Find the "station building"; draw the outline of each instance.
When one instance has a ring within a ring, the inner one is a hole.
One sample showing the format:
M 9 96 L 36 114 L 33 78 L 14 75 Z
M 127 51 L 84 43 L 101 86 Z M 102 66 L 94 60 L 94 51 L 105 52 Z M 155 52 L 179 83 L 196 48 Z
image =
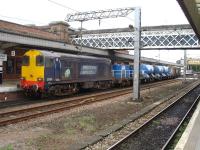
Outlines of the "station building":
M 187 63 L 187 68 L 188 70 L 192 70 L 194 72 L 200 72 L 200 59 L 198 58 L 188 58 Z
M 200 73 L 200 58 L 187 58 L 187 61 L 186 74 Z M 181 59 L 177 61 L 177 64 L 181 64 L 184 65 L 184 59 Z M 183 69 L 182 67 L 182 71 L 183 73 Z
M 71 43 L 71 40 L 69 34 L 68 35 L 69 26 L 67 23 L 63 22 L 53 22 L 48 25 L 44 26 L 27 25 L 23 25 L 0 20 L 0 30 L 8 32 L 15 33 L 28 36 L 41 38 L 42 39 L 47 39 L 69 43 Z M 23 45 L 18 45 L 13 43 L 11 44 L 7 44 L 3 42 L 0 42 L 0 54 L 6 54 L 7 56 L 7 60 L 5 61 L 0 61 L 0 69 L 3 70 L 3 80 L 18 80 L 20 77 L 21 71 L 22 57 L 27 50 L 31 48 L 30 47 Z

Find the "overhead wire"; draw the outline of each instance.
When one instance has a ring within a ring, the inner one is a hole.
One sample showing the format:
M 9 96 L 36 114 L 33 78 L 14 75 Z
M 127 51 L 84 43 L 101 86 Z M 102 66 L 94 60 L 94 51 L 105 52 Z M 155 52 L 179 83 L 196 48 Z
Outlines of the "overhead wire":
M 54 1 L 52 0 L 47 0 L 50 2 L 62 7 L 65 8 L 72 10 L 73 11 L 78 12 L 80 12 L 72 8 L 62 4 Z
M 0 14 L 0 17 L 12 19 L 23 21 L 31 23 L 35 23 L 33 24 L 37 23 L 44 24 L 41 22 L 36 21 L 25 19 L 24 19 L 17 17 L 12 17 Z

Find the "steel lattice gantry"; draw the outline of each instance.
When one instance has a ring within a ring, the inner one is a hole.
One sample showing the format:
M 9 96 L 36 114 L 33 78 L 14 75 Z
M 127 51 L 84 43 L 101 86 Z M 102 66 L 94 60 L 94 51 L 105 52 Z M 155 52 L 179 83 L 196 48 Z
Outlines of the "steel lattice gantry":
M 192 29 L 175 29 L 169 30 L 161 29 L 163 30 L 146 31 L 142 31 L 141 36 L 141 48 L 144 49 L 167 49 L 192 48 L 199 48 L 200 44 L 197 37 Z M 110 33 L 90 34 L 83 34 L 82 39 L 82 43 L 84 46 L 100 48 L 107 49 L 133 49 L 134 47 L 134 32 L 118 32 L 114 33 Z M 81 42 L 81 38 L 79 37 L 77 38 L 73 38 L 73 42 L 76 44 L 80 44 Z
M 115 9 L 101 10 L 95 11 L 83 12 L 79 12 L 72 14 L 68 14 L 65 20 L 68 22 L 77 21 L 85 21 L 99 19 L 111 18 L 124 17 L 128 15 L 129 14 L 134 11 L 135 8 L 131 8 L 131 7 L 129 8 L 121 8 Z

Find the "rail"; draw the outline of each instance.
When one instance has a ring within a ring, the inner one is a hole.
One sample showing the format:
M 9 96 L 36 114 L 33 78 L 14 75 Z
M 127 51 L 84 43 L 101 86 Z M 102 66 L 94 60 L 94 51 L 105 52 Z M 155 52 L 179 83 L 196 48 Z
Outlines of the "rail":
M 71 109 L 80 106 L 108 99 L 131 93 L 132 93 L 132 88 L 127 88 L 123 89 L 120 89 L 112 91 L 94 94 L 87 96 L 74 97 L 66 100 L 66 99 L 58 101 L 47 102 L 41 103 L 43 104 L 38 104 L 24 108 L 20 108 L 14 109 L 7 111 L 5 110 L 0 112 L 0 126 L 4 126 L 10 124 L 15 123 L 26 120 L 42 116 L 62 111 Z M 155 83 L 143 86 L 143 90 L 148 89 L 153 87 L 157 87 L 163 85 L 163 82 L 158 82 L 156 83 Z M 171 81 L 166 81 L 165 84 L 169 83 L 168 84 L 172 83 L 177 82 L 177 80 L 173 80 Z
M 133 150 L 134 149 L 160 149 L 164 150 L 169 144 L 171 140 L 174 136 L 187 116 L 196 105 L 200 98 L 198 91 L 200 88 L 199 84 L 193 88 L 186 93 L 180 98 L 179 98 L 174 102 L 147 121 L 138 128 L 116 143 L 106 150 L 124 149 L 128 150 L 129 149 Z

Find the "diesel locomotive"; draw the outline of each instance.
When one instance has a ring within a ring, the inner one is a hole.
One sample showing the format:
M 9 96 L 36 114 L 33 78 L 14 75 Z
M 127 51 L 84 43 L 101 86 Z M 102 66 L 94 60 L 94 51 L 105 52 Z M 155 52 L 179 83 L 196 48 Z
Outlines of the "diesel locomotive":
M 111 66 L 111 60 L 104 58 L 99 58 L 87 56 L 76 55 L 59 53 L 46 51 L 34 50 L 30 50 L 23 55 L 22 63 L 21 86 L 22 89 L 24 89 L 26 94 L 31 95 L 40 95 L 45 94 L 60 95 L 64 95 L 78 92 L 79 88 L 98 88 L 102 87 L 106 88 L 111 86 L 112 79 Z
M 130 65 L 120 64 L 111 64 L 111 60 L 106 58 L 100 58 L 88 56 L 77 55 L 46 51 L 44 50 L 35 50 L 33 49 L 26 52 L 22 60 L 22 71 L 20 85 L 27 95 L 31 96 L 54 95 L 58 96 L 71 94 L 77 92 L 81 89 L 96 88 L 98 89 L 103 88 L 107 88 L 118 85 L 123 86 L 132 85 L 134 68 Z M 180 69 L 173 67 L 161 66 L 145 64 L 140 64 L 140 80 L 143 82 L 147 82 L 172 78 L 178 77 L 180 74 Z

